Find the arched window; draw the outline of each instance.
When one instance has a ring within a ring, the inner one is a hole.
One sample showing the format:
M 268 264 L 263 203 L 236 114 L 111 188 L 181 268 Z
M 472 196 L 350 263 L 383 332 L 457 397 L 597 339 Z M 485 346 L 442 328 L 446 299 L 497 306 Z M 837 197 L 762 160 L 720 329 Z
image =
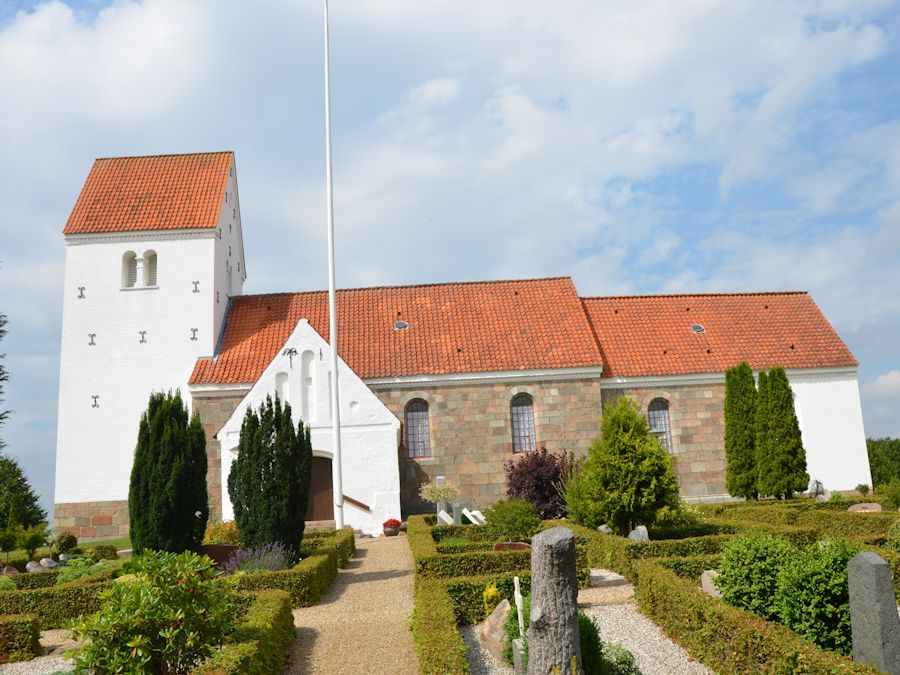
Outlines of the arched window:
M 143 278 L 145 288 L 146 287 L 153 287 L 157 286 L 157 255 L 155 251 L 149 250 L 144 253 Z
M 137 261 L 135 252 L 131 251 L 127 251 L 123 256 L 122 261 L 122 275 L 121 284 L 123 288 L 131 288 L 135 286 L 137 279 Z
M 406 444 L 410 458 L 431 456 L 428 404 L 424 400 L 416 399 L 407 404 L 405 413 L 406 423 Z
M 648 420 L 651 434 L 657 438 L 663 448 L 669 452 L 672 452 L 672 440 L 669 416 L 669 403 L 664 399 L 659 398 L 654 400 L 649 404 L 648 411 Z
M 536 440 L 532 397 L 527 394 L 518 394 L 511 400 L 511 414 L 513 445 L 513 452 L 530 451 L 536 449 Z

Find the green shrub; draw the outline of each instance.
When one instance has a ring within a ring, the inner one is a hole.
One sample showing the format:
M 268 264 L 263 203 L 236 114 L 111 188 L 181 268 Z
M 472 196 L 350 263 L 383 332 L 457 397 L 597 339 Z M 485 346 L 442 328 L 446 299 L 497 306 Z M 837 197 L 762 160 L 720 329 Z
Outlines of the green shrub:
M 622 395 L 615 404 L 604 409 L 600 437 L 594 440 L 588 451 L 588 457 L 564 488 L 569 517 L 577 523 L 594 529 L 605 523 L 624 536 L 638 524 L 652 525 L 663 507 L 678 508 L 678 483 L 673 467 L 671 456 L 662 449 L 658 440 L 651 435 L 646 420 L 635 404 Z
M 47 530 L 47 523 L 42 522 L 19 531 L 17 544 L 21 549 L 25 550 L 28 558 L 33 559 L 38 548 L 44 546 L 48 543 L 49 537 Z
M 85 549 L 85 555 L 95 562 L 99 562 L 103 560 L 118 560 L 118 554 L 115 546 L 107 545 L 95 545 Z
M 829 501 L 834 502 L 842 502 L 845 500 L 844 499 L 843 495 L 839 492 L 835 492 L 830 495 Z
M 855 489 L 863 496 L 867 496 L 870 490 L 869 484 L 858 484 Z
M 511 602 L 511 607 L 507 614 L 503 628 L 505 636 L 502 655 L 504 662 L 509 665 L 513 665 L 513 661 L 512 640 L 522 637 L 518 620 L 518 611 L 515 604 Z M 523 597 L 523 608 L 522 612 L 525 635 L 527 635 L 527 631 L 530 624 L 530 594 Z M 527 639 L 523 639 L 524 652 L 527 658 Z
M 93 613 L 99 610 L 101 605 L 99 595 L 102 590 L 110 585 L 108 582 L 92 583 L 80 580 L 61 586 L 52 586 L 30 590 L 0 591 L 0 615 L 17 614 L 33 614 L 38 617 L 41 629 L 61 628 L 67 622 L 76 617 Z M 32 577 L 50 575 L 50 571 L 27 576 Z M 17 575 L 17 579 L 27 575 Z M 55 575 L 47 577 L 55 580 Z
M 502 598 L 497 588 L 496 584 L 489 584 L 485 589 L 483 593 L 483 597 L 485 616 L 489 616 L 500 603 Z
M 0 575 L 0 590 L 16 590 L 17 586 L 11 577 L 4 575 Z
M 317 552 L 327 548 L 335 551 L 338 568 L 343 568 L 352 557 L 356 554 L 355 537 L 353 530 L 347 526 L 340 530 L 324 530 L 308 532 L 304 534 L 301 557 L 308 555 L 312 552 Z
M 778 576 L 774 605 L 782 622 L 808 640 L 822 647 L 846 654 L 852 653 L 847 566 L 851 559 L 860 549 L 837 540 L 822 546 L 811 546 L 787 561 Z
M 784 564 L 793 557 L 798 555 L 798 551 L 783 539 L 765 535 L 745 535 L 729 541 L 723 548 L 718 577 L 716 583 L 722 594 L 723 599 L 733 606 L 749 610 L 766 619 L 775 619 L 778 615 L 778 611 L 774 604 L 774 599 L 779 571 Z
M 579 639 L 583 670 L 585 675 L 607 675 L 608 671 L 604 664 L 603 643 L 600 638 L 597 627 L 594 623 L 583 611 L 578 611 Z
M 267 590 L 253 594 L 251 602 L 246 612 L 241 618 L 234 633 L 227 640 L 226 645 L 205 661 L 191 671 L 191 675 L 280 675 L 284 670 L 285 655 L 296 634 L 289 595 L 285 591 Z
M 897 553 L 900 553 L 900 518 L 897 518 L 888 531 L 886 541 L 884 545 L 887 548 Z
M 501 597 L 507 599 L 510 603 L 514 603 L 514 577 L 519 575 L 521 592 L 526 596 L 530 591 L 531 578 L 530 571 L 524 570 L 516 573 L 473 576 L 444 580 L 446 590 L 450 598 L 457 623 L 468 625 L 475 624 L 485 619 L 484 608 L 482 600 L 484 588 L 491 584 L 496 585 Z
M 19 590 L 30 590 L 49 587 L 55 585 L 59 575 L 63 568 L 58 566 L 57 568 L 45 570 L 39 573 L 32 573 L 20 574 L 10 577 L 13 582 L 15 588 Z
M 690 580 L 699 584 L 702 573 L 706 570 L 718 570 L 720 566 L 722 556 L 718 554 L 712 554 L 689 557 L 663 558 L 658 558 L 653 561 L 663 567 L 672 571 L 681 578 Z
M 237 526 L 234 521 L 213 521 L 208 523 L 203 539 L 203 544 L 208 544 L 240 545 L 242 544 Z
M 30 660 L 42 653 L 39 640 L 38 618 L 33 615 L 17 615 L 0 616 L 0 663 Z
M 495 541 L 500 542 L 519 541 L 530 542 L 532 536 L 540 529 L 541 521 L 533 506 L 529 503 L 518 499 L 510 499 L 496 502 L 485 511 L 486 524 L 484 526 L 486 533 Z
M 683 647 L 695 658 L 717 673 L 809 673 L 837 675 L 879 672 L 873 667 L 854 663 L 851 659 L 820 648 L 808 642 L 787 628 L 762 619 L 747 611 L 732 607 L 720 599 L 705 595 L 695 582 L 683 579 L 651 560 L 638 562 L 635 598 L 642 613 L 660 626 L 664 633 Z
M 238 602 L 234 594 L 216 582 L 214 561 L 189 552 L 182 553 L 150 552 L 131 561 L 130 570 L 137 574 L 139 580 L 129 584 L 114 584 L 101 593 L 102 609 L 95 615 L 70 626 L 74 639 L 84 641 L 74 657 L 76 668 L 90 671 L 129 672 L 183 673 L 211 655 L 234 630 Z
M 96 566 L 92 559 L 85 557 L 71 558 L 59 571 L 56 575 L 56 584 L 58 585 L 79 579 L 92 576 L 103 571 L 103 565 Z
M 894 511 L 900 510 L 900 477 L 894 476 L 887 484 L 878 488 L 878 491 L 881 495 L 883 504 L 888 508 Z
M 59 553 L 70 553 L 78 546 L 78 539 L 72 532 L 61 532 L 56 538 L 54 542 L 54 546 Z

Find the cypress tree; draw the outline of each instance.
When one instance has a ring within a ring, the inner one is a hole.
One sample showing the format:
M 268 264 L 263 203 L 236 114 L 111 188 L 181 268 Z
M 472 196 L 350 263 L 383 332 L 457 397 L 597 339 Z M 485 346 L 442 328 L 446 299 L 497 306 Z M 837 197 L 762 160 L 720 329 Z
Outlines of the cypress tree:
M 771 494 L 790 498 L 794 492 L 799 492 L 807 489 L 809 478 L 806 469 L 806 458 L 798 421 L 796 416 L 792 391 L 784 367 L 775 367 L 769 373 L 768 381 L 769 399 L 769 444 L 774 457 L 773 467 L 774 471 Z
M 756 418 L 756 390 L 751 368 L 746 361 L 726 371 L 724 410 L 725 431 L 724 436 L 725 452 L 727 464 L 726 475 L 727 488 L 730 495 L 754 499 L 758 498 L 757 479 L 757 463 L 755 438 Z
M 294 427 L 289 404 L 267 396 L 258 411 L 248 408 L 241 428 L 238 454 L 228 478 L 228 490 L 234 509 L 236 523 L 246 547 L 258 547 L 277 542 L 283 545 L 296 556 L 299 550 L 304 530 L 312 461 L 312 452 L 309 429 L 301 421 Z
M 154 392 L 141 419 L 129 491 L 130 537 L 136 554 L 146 549 L 178 552 L 195 549 L 201 543 L 209 515 L 206 481 L 207 464 L 204 432 L 197 412 L 190 418 L 179 392 L 166 394 Z

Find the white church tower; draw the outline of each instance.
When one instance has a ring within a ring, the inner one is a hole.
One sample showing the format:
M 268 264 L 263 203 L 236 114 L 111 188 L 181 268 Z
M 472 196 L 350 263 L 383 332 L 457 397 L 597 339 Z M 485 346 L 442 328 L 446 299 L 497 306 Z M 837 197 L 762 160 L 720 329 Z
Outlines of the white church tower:
M 127 495 L 139 421 L 152 391 L 179 389 L 189 404 L 187 381 L 198 357 L 215 354 L 230 298 L 241 294 L 246 275 L 235 163 L 233 152 L 195 154 L 99 159 L 94 163 L 65 228 L 66 256 L 59 395 L 55 503 L 55 527 L 68 529 L 83 537 L 123 536 L 128 527 Z

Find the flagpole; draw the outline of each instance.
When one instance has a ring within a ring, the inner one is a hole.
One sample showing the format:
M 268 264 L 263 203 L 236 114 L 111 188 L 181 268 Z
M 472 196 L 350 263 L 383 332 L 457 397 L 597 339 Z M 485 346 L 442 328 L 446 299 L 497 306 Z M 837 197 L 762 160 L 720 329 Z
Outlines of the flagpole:
M 327 225 L 329 294 L 329 323 L 331 354 L 331 394 L 333 454 L 332 467 L 335 529 L 341 529 L 344 525 L 341 451 L 339 382 L 338 373 L 338 335 L 337 331 L 334 250 L 333 190 L 331 133 L 329 43 L 328 0 L 324 0 L 324 49 L 326 173 Z

